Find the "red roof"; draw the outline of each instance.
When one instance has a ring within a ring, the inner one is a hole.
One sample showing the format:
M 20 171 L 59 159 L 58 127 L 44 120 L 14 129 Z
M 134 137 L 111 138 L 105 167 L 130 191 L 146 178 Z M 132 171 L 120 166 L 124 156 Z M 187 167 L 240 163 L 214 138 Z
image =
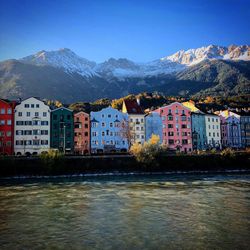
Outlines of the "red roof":
M 144 113 L 141 107 L 137 102 L 136 100 L 124 100 L 124 103 L 126 107 L 128 115 L 129 114 L 144 114 Z

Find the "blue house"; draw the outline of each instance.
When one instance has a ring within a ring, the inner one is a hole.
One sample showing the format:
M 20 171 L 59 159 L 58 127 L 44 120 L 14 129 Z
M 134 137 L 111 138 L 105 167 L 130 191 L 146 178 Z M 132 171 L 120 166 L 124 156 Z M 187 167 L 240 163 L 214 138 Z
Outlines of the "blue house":
M 206 133 L 205 118 L 205 114 L 204 114 L 201 112 L 192 112 L 191 115 L 192 133 L 193 146 L 193 150 L 205 150 L 206 148 Z
M 147 141 L 151 138 L 152 134 L 158 135 L 160 138 L 160 142 L 161 144 L 163 139 L 162 132 L 163 126 L 162 122 L 162 118 L 161 118 L 159 113 L 155 112 L 150 112 L 145 118 L 145 123 L 146 141 Z
M 90 112 L 91 122 L 91 153 L 112 152 L 124 152 L 128 151 L 129 139 L 128 115 L 110 107 L 108 107 L 96 112 Z

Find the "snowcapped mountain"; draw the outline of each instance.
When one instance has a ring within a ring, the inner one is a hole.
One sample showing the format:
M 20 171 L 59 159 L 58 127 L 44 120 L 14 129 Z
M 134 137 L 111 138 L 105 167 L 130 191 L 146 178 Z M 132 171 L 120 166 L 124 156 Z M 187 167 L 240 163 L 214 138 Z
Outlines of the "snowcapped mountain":
M 21 59 L 20 60 L 24 62 L 36 65 L 47 65 L 52 66 L 58 68 L 62 68 L 68 73 L 77 73 L 84 76 L 93 76 L 97 74 L 94 70 L 95 65 L 96 67 L 96 63 L 88 60 L 77 55 L 69 49 L 65 48 L 54 51 L 41 51 L 33 55 L 28 56 Z
M 208 45 L 210 46 L 194 49 L 190 49 L 185 51 L 181 50 L 170 56 L 164 57 L 160 59 L 163 61 L 170 61 L 178 63 L 183 65 L 190 66 L 197 64 L 205 60 L 219 59 L 224 60 L 246 60 L 246 61 L 250 60 L 250 46 L 246 45 L 240 46 L 232 45 L 228 47 L 225 47 L 213 45 Z
M 150 77 L 160 75 L 164 75 L 176 73 L 205 60 L 212 60 L 216 59 L 227 60 L 250 60 L 250 46 L 246 45 L 238 46 L 234 45 L 227 47 L 212 45 L 195 49 L 181 50 L 172 55 L 146 63 L 136 63 L 125 58 L 116 59 L 112 58 L 102 63 L 97 64 L 97 63 L 88 60 L 77 55 L 69 49 L 66 48 L 55 51 L 41 51 L 33 55 L 22 58 L 20 61 L 36 65 L 47 65 L 62 69 L 67 73 L 77 73 L 85 77 L 92 77 L 94 76 L 103 77 L 108 80 L 111 78 L 123 79 L 133 77 Z

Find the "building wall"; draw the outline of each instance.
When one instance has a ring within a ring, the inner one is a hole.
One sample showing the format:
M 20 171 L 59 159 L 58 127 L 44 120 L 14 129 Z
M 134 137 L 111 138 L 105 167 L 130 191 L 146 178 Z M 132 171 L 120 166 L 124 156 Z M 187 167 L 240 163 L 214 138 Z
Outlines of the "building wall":
M 0 154 L 6 155 L 12 155 L 14 152 L 14 114 L 15 102 L 10 102 L 3 100 L 0 99 Z
M 192 152 L 192 141 L 191 118 L 191 111 L 179 102 L 175 102 L 171 104 L 160 108 L 154 111 L 159 113 L 162 119 L 163 125 L 163 142 L 169 149 L 176 150 L 183 152 Z
M 38 154 L 48 151 L 50 147 L 50 108 L 41 101 L 33 97 L 32 97 L 23 101 L 15 107 L 15 116 L 14 139 L 14 148 L 15 154 L 19 155 L 32 154 Z
M 158 135 L 160 138 L 160 143 L 162 143 L 163 136 L 162 135 L 162 120 L 158 112 L 152 112 L 146 116 L 145 117 L 145 129 L 146 141 L 147 141 L 151 138 L 152 134 Z
M 217 115 L 207 114 L 205 116 L 206 135 L 206 145 L 207 149 L 216 148 L 221 148 L 221 132 L 220 123 L 220 119 Z
M 51 112 L 51 148 L 57 149 L 63 152 L 68 153 L 73 153 L 74 151 L 74 124 L 73 111 L 68 109 L 64 107 L 61 107 L 56 109 Z
M 224 110 L 226 111 L 222 111 L 218 112 L 219 116 L 220 116 L 221 126 L 222 146 L 225 147 L 239 148 L 242 147 L 241 128 L 241 122 L 240 115 L 237 114 L 228 110 Z
M 132 146 L 135 143 L 143 144 L 145 141 L 145 115 L 143 114 L 129 114 L 129 124 L 131 141 L 130 142 Z
M 205 115 L 200 113 L 192 113 L 191 116 L 192 131 L 193 141 L 193 150 L 205 150 L 206 148 L 206 132 L 205 119 Z
M 112 151 L 128 150 L 128 139 L 129 141 L 128 135 L 129 131 L 128 122 L 128 115 L 110 107 L 101 110 L 97 112 L 91 112 L 90 117 L 91 115 L 91 152 L 95 153 L 101 151 L 107 152 Z
M 84 112 L 79 112 L 75 114 L 74 115 L 74 145 L 75 153 L 80 154 L 86 154 L 90 153 L 90 119 L 89 114 L 88 114 Z
M 247 148 L 245 147 L 250 147 L 250 116 L 244 115 L 242 116 L 240 116 L 241 131 L 242 147 Z

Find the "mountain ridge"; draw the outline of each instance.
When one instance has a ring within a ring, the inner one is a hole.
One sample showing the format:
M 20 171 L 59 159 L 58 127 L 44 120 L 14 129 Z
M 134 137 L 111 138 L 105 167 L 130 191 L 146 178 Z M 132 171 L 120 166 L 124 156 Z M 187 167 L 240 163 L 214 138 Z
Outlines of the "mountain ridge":
M 248 55 L 250 46 L 245 45 L 243 46 L 236 46 L 225 49 L 211 47 L 202 47 L 203 54 L 199 51 L 191 51 L 192 58 L 188 66 L 186 56 L 187 52 L 179 53 L 177 58 L 172 58 L 172 61 L 167 59 L 163 60 L 159 59 L 146 63 L 136 63 L 125 58 L 116 59 L 112 58 L 102 63 L 98 64 L 85 58 L 81 58 L 69 49 L 61 49 L 56 52 L 52 52 L 40 51 L 33 55 L 18 60 L 14 59 L 0 62 L 0 97 L 5 98 L 25 98 L 32 95 L 50 99 L 56 99 L 65 102 L 81 101 L 83 100 L 90 101 L 102 98 L 118 98 L 130 94 L 135 94 L 146 91 L 151 92 L 157 91 L 167 95 L 176 95 L 187 96 L 194 95 L 199 96 L 210 95 L 235 95 L 243 93 L 250 94 L 250 63 Z M 215 59 L 217 52 L 221 55 Z M 244 56 L 244 60 L 238 60 Z M 234 59 L 224 59 L 229 57 Z M 180 62 L 175 60 L 184 60 Z

